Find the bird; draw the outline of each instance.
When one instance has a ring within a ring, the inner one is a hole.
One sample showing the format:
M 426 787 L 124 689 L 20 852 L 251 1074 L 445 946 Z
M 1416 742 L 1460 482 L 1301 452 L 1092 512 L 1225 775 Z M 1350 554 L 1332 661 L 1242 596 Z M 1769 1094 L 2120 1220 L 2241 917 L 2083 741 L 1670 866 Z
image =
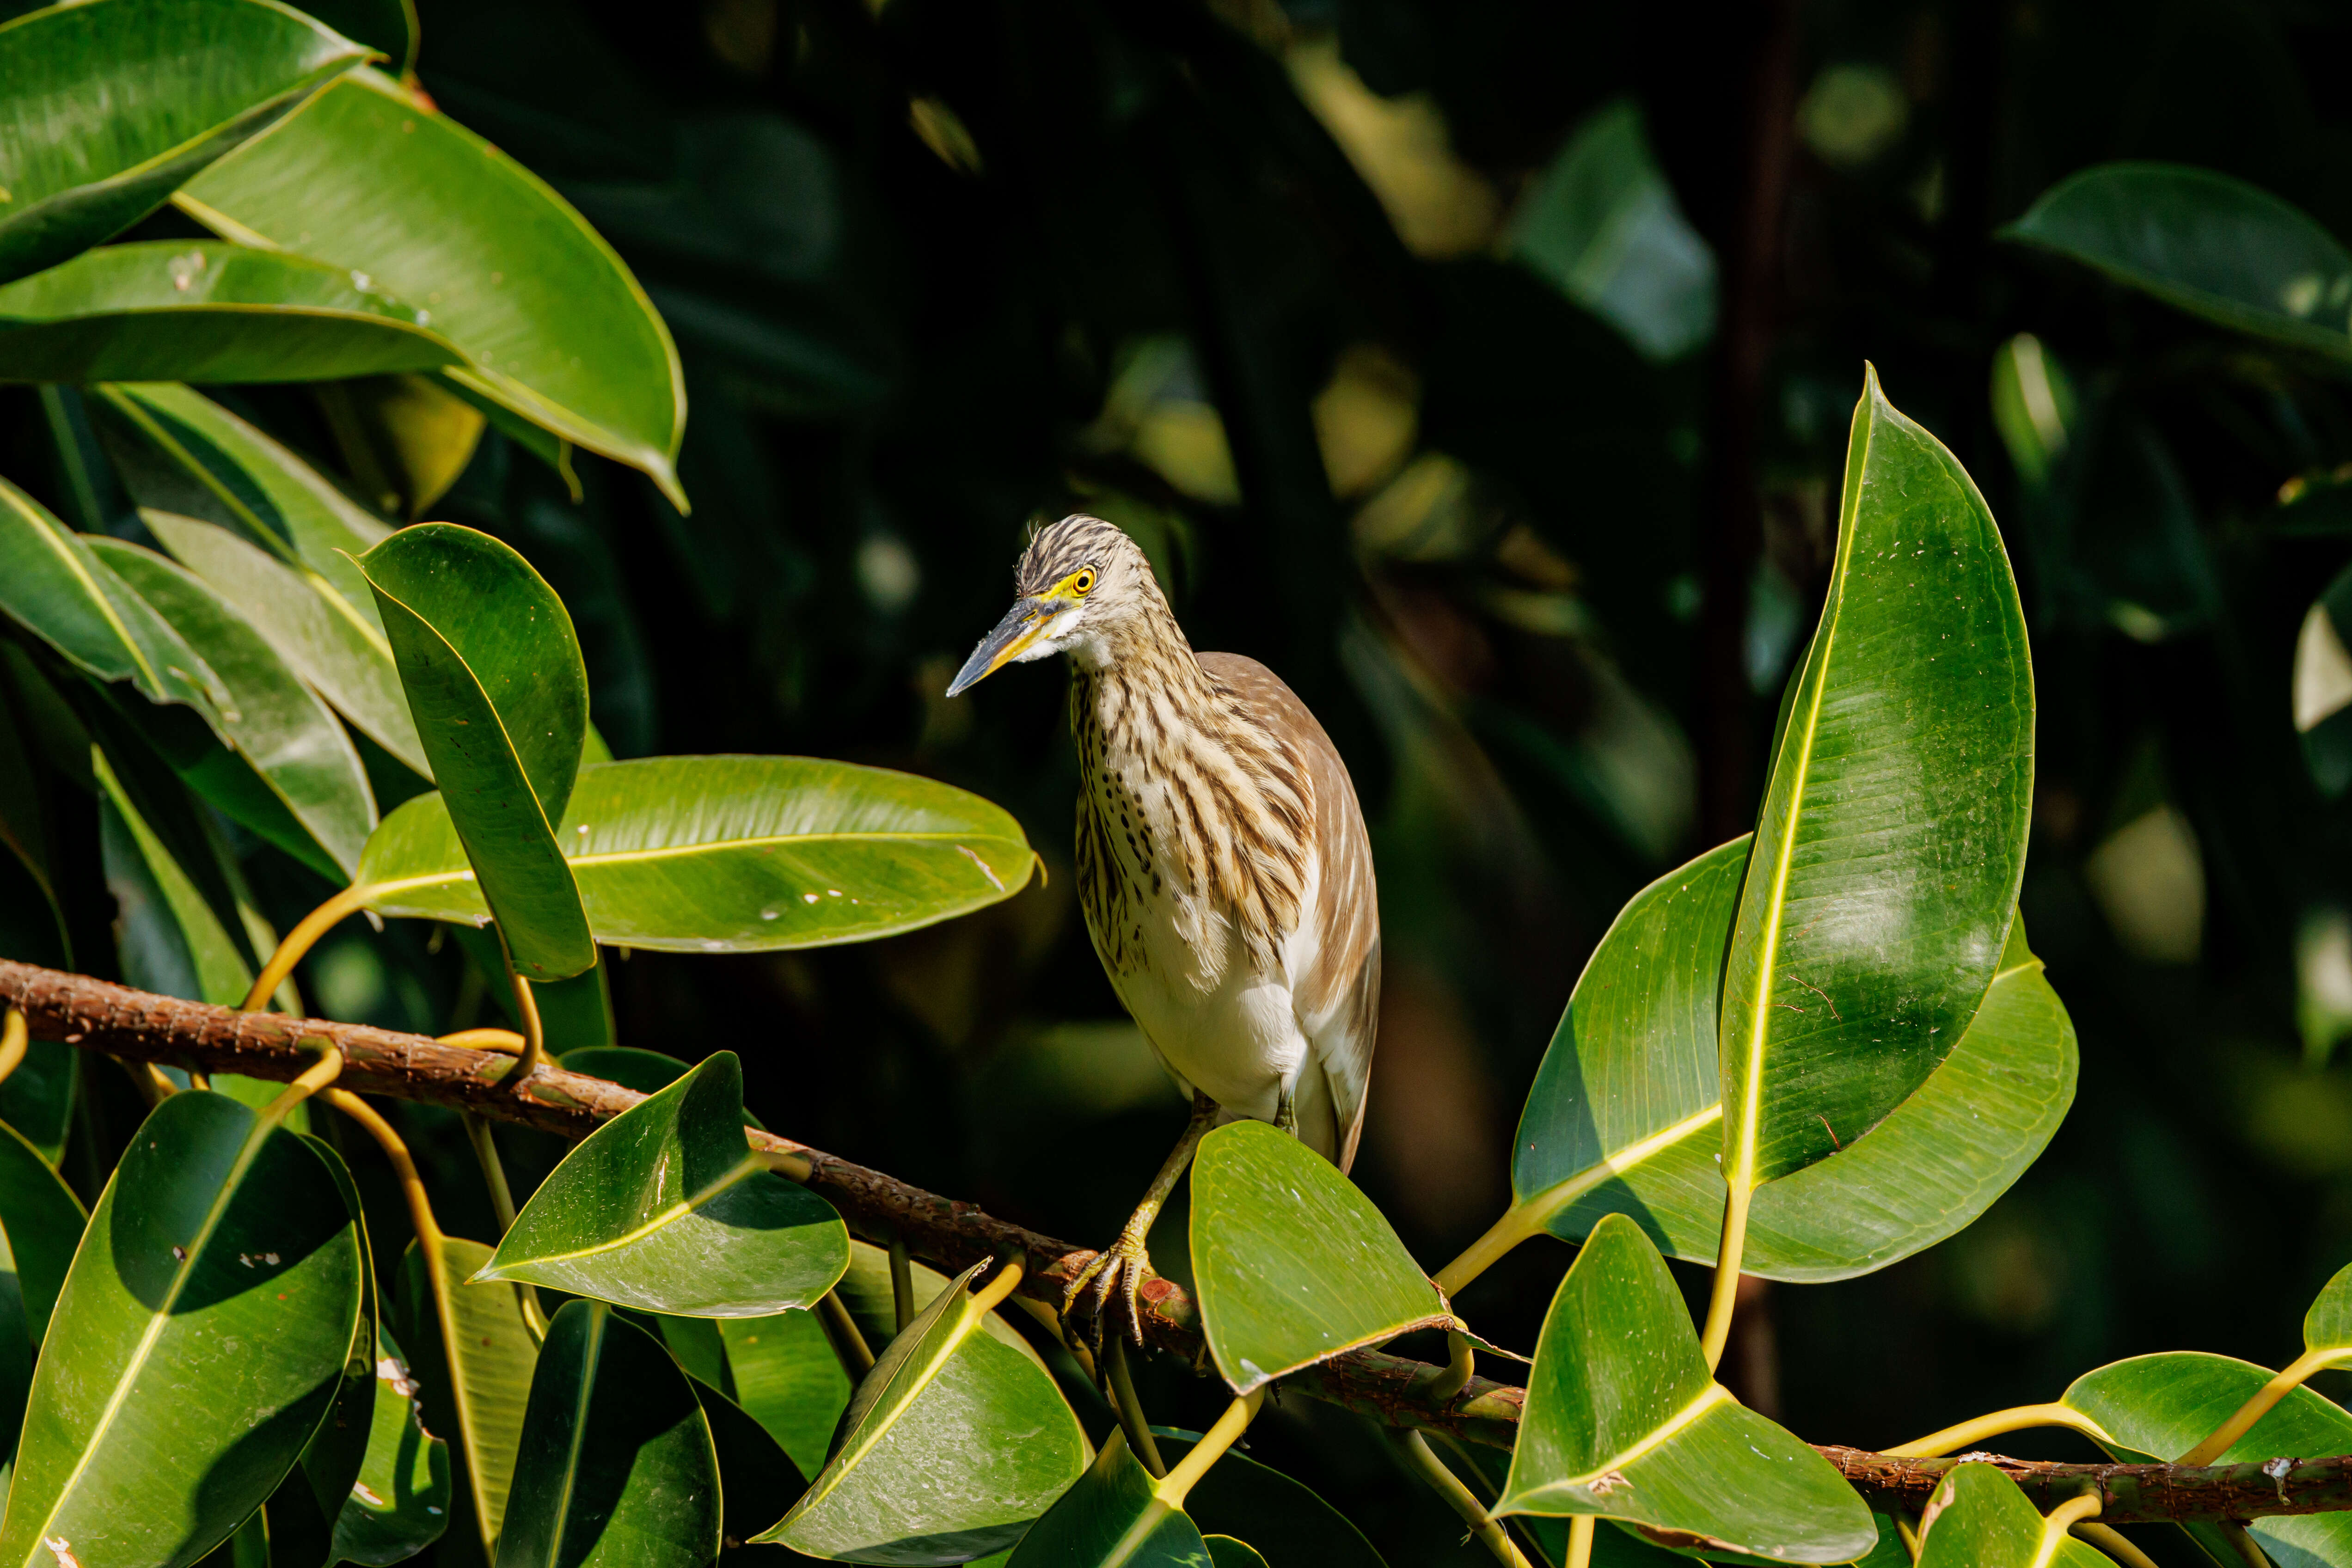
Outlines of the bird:
M 1096 1334 L 1116 1291 L 1136 1343 L 1143 1339 L 1137 1298 L 1150 1271 L 1146 1237 L 1204 1135 L 1223 1123 L 1255 1118 L 1291 1132 L 1344 1173 L 1352 1165 L 1364 1121 L 1380 995 L 1381 939 L 1374 862 L 1360 805 L 1348 767 L 1311 711 L 1270 668 L 1244 655 L 1193 652 L 1141 547 L 1110 521 L 1078 513 L 1037 530 L 1018 559 L 1013 605 L 978 645 L 947 690 L 951 699 L 1008 664 L 1069 656 L 1069 717 L 1080 770 L 1074 852 L 1080 903 L 1096 953 L 1159 1061 L 1192 1102 L 1189 1126 L 1111 1247 L 1093 1258 L 1066 1289 L 1065 1317 L 1092 1284 Z

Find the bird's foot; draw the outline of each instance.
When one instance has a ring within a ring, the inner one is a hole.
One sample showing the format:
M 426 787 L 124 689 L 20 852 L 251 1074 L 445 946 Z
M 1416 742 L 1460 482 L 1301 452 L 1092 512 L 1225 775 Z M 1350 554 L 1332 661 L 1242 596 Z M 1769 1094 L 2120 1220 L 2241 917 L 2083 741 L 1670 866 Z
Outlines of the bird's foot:
M 1139 1303 L 1140 1286 L 1152 1272 L 1144 1233 L 1130 1225 L 1110 1248 L 1095 1255 L 1066 1288 L 1061 1313 L 1066 1320 L 1084 1295 L 1091 1294 L 1092 1339 L 1099 1350 L 1109 1303 L 1116 1297 L 1124 1303 L 1127 1321 L 1124 1331 L 1136 1345 L 1143 1344 Z
M 1298 1130 L 1294 1091 L 1286 1089 L 1280 1092 L 1274 1124 L 1276 1130 L 1297 1137 Z

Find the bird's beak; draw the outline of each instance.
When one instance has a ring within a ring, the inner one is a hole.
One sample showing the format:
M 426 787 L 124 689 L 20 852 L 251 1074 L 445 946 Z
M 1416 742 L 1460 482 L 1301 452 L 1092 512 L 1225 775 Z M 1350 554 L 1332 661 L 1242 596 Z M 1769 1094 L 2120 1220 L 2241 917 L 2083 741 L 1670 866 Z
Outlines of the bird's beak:
M 1038 598 L 1027 597 L 1018 600 L 993 629 L 979 644 L 947 689 L 947 697 L 955 697 L 1021 655 L 1034 643 L 1059 607 Z

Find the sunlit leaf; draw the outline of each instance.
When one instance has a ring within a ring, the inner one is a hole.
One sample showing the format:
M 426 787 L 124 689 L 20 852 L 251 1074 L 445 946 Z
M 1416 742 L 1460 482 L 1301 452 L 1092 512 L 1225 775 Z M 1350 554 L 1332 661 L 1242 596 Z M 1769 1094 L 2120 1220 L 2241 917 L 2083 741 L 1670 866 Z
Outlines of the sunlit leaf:
M 942 1565 L 984 1555 L 1013 1542 L 1085 1469 L 1086 1438 L 1045 1369 L 981 1330 L 986 1314 L 967 1287 L 983 1265 L 966 1271 L 890 1344 L 856 1392 L 830 1460 L 790 1513 L 761 1536 L 811 1555 L 875 1563 Z M 1020 1442 L 973 1445 L 972 1433 L 1023 1431 Z
M 359 273 L 428 314 L 430 328 L 463 349 L 469 363 L 452 377 L 576 444 L 645 470 L 682 505 L 673 464 L 686 418 L 683 380 L 668 332 L 618 256 L 551 187 L 468 130 L 417 102 L 386 77 L 363 69 L 331 85 L 297 113 L 194 180 L 176 198 L 183 208 L 226 237 L 311 258 Z
M 13 1455 L 38 1352 L 84 1228 L 86 1215 L 81 1204 L 60 1178 L 48 1159 L 13 1127 L 0 1126 L 0 1456 Z
M 1244 1394 L 1297 1369 L 1412 1329 L 1451 1321 L 1443 1301 L 1380 1212 L 1339 1171 L 1291 1135 L 1253 1120 L 1218 1128 L 1202 1141 L 1192 1174 L 1191 1250 L 1203 1331 L 1219 1371 L 1236 1392 Z
M 2013 1481 L 1990 1464 L 1970 1463 L 1955 1467 L 1939 1484 L 1922 1516 L 1918 1568 L 2099 1568 L 2109 1560 L 2046 1520 Z
M 754 1317 L 813 1304 L 833 1287 L 848 1264 L 848 1236 L 839 1217 L 823 1199 L 772 1172 L 743 1137 L 740 1063 L 733 1052 L 722 1052 L 597 1129 L 571 1152 L 530 1198 L 478 1279 L 519 1280 L 651 1311 L 708 1317 Z
M 2215 170 L 2164 163 L 2118 162 L 2082 170 L 2046 191 L 2019 220 L 2001 231 L 2004 237 L 2071 258 L 2184 310 L 2225 326 L 2343 358 L 2352 356 L 2346 320 L 2352 310 L 2352 256 L 2327 230 L 2298 208 L 2263 190 Z
M 163 203 L 175 186 L 276 120 L 318 84 L 363 58 L 366 49 L 289 7 L 245 0 L 193 6 L 177 0 L 95 0 L 32 11 L 0 26 L 0 79 L 8 82 L 5 112 L 0 112 L 0 168 L 6 171 L 7 204 L 0 218 L 0 282 L 37 272 L 127 227 Z
M 1721 847 L 1660 879 L 1630 900 L 1589 961 L 1529 1093 L 1514 1145 L 1514 1209 L 1501 1230 L 1506 1237 L 1538 1230 L 1575 1241 L 1607 1213 L 1627 1214 L 1670 1256 L 1714 1262 L 1723 1209 L 1717 988 L 1747 862 L 1746 838 Z M 1742 1269 L 1796 1282 L 1836 1279 L 1884 1267 L 1957 1232 L 1983 1212 L 2040 1155 L 2073 1101 L 2077 1052 L 2072 1023 L 2028 948 L 2021 921 L 2013 922 L 2002 964 L 1960 1044 L 1918 1090 L 1857 1142 L 1756 1194 Z
M 54 1310 L 51 1344 L 36 1371 L 5 1522 L 0 1526 L 0 1561 L 53 1568 L 62 1550 L 103 1562 L 191 1563 L 251 1515 L 291 1468 L 336 1395 L 358 1319 L 364 1277 L 358 1225 L 317 1147 L 224 1096 L 188 1092 L 170 1098 L 145 1121 L 102 1194 Z
M 572 1301 L 554 1314 L 536 1364 L 497 1556 L 500 1568 L 700 1568 L 716 1555 L 720 1542 L 720 1482 L 710 1432 L 688 1379 L 656 1341 L 597 1301 Z
M 1025 886 L 1035 859 L 1016 821 L 1001 808 L 944 784 L 884 770 L 800 757 L 688 757 L 583 765 L 556 838 L 568 860 L 597 942 L 622 946 L 690 952 L 746 952 L 860 941 L 915 929 L 999 901 Z M 488 913 L 443 797 L 425 795 L 388 815 L 363 854 L 359 881 L 373 889 L 368 905 L 382 913 L 474 923 Z
M 520 553 L 487 534 L 448 524 L 425 524 L 395 533 L 362 558 L 442 803 L 519 973 L 531 979 L 562 979 L 593 967 L 596 955 L 578 889 L 551 827 L 561 818 L 579 768 L 587 713 L 586 676 L 575 633 L 560 600 Z
M 729 1540 L 748 1540 L 774 1524 L 805 1486 L 803 1474 L 777 1439 L 739 1405 L 702 1379 L 690 1377 L 693 1391 L 702 1408 L 716 1455 L 723 1500 L 721 1528 Z
M 1742 1406 L 1711 1376 L 1679 1289 L 1657 1250 L 1630 1220 L 1612 1215 L 1595 1226 L 1554 1298 L 1540 1338 L 1508 1480 L 1496 1514 L 1603 1515 L 1694 1538 L 1687 1542 L 1790 1563 L 1840 1563 L 1861 1557 L 1878 1539 L 1869 1510 L 1829 1462 L 1788 1432 Z
M 719 1319 L 737 1403 L 779 1443 L 803 1475 L 813 1475 L 823 1468 L 833 1435 L 852 1394 L 851 1383 L 825 1331 L 811 1311 L 794 1310 L 766 1317 Z
M 1790 691 L 1724 974 L 1721 1020 L 1725 1178 L 1742 1192 L 1801 1170 L 1866 1133 L 1923 1083 L 1959 1042 L 2000 963 L 2021 875 L 2031 801 L 2033 692 L 2021 607 L 1997 527 L 1976 488 L 1945 447 L 1888 404 L 1871 372 L 1853 422 L 1836 558 L 1822 618 Z
M 182 854 L 164 842 L 115 771 L 111 757 L 100 755 L 95 762 L 101 792 L 100 814 L 102 866 L 117 907 L 116 944 L 124 978 L 139 988 L 225 1006 L 239 1002 L 253 978 L 253 964 L 232 934 L 227 921 L 235 918 L 234 892 L 225 887 L 200 888 L 191 868 L 215 884 L 224 882 L 226 867 L 205 839 L 199 821 L 180 836 Z M 189 836 L 197 840 L 194 854 L 184 853 Z
M 420 1419 L 417 1385 L 410 1376 L 399 1346 L 388 1329 L 380 1329 L 374 1373 L 378 1381 L 367 1445 L 358 1476 L 333 1522 L 331 1549 L 337 1558 L 377 1568 L 388 1568 L 439 1539 L 447 1525 L 452 1500 L 448 1444 L 425 1430 Z
M 1029 1529 L 1012 1556 L 1008 1568 L 1221 1568 L 1188 1514 L 1158 1496 L 1152 1477 L 1128 1449 L 1122 1434 L 1105 1445 L 1083 1476 Z
M 373 796 L 359 756 L 341 727 L 269 643 L 196 576 L 172 562 L 125 541 L 91 540 L 99 557 L 164 617 L 211 668 L 224 690 L 219 714 L 221 736 L 283 807 L 278 820 L 238 814 L 239 821 L 331 877 L 352 875 L 375 818 Z
M 414 1242 L 404 1257 L 400 1279 L 402 1342 L 410 1348 L 421 1394 L 418 1408 L 426 1430 L 448 1441 L 455 1481 L 448 1534 L 441 1548 L 454 1562 L 491 1563 L 495 1559 L 538 1351 L 513 1286 L 467 1283 L 490 1258 L 488 1246 L 451 1237 L 442 1241 L 440 1269 L 435 1270 Z

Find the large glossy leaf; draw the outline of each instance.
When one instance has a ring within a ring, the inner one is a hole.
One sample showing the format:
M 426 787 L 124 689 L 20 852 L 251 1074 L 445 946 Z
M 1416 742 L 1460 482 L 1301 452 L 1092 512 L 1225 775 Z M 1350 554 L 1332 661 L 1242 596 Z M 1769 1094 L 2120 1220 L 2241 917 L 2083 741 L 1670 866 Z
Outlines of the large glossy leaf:
M 280 561 L 221 527 L 150 510 L 142 518 L 166 548 L 268 638 L 289 665 L 357 727 L 401 761 L 429 779 L 431 771 L 372 601 L 363 617 L 316 574 Z
M 403 1342 L 411 1348 L 422 1395 L 420 1411 L 426 1429 L 449 1442 L 455 1477 L 449 1532 L 441 1548 L 455 1562 L 488 1564 L 495 1560 L 538 1350 L 512 1286 L 467 1282 L 488 1260 L 490 1247 L 470 1240 L 446 1237 L 441 1242 L 442 1268 L 436 1278 L 415 1243 L 404 1257 L 401 1277 Z
M 804 1476 L 775 1437 L 742 1407 L 703 1379 L 688 1374 L 709 1427 L 718 1463 L 722 1498 L 721 1531 L 728 1540 L 747 1541 L 775 1523 L 804 1488 Z
M 1508 1479 L 1496 1514 L 1601 1515 L 1700 1539 L 1690 1542 L 1793 1563 L 1848 1563 L 1868 1552 L 1878 1537 L 1868 1510 L 1824 1458 L 1784 1430 L 1738 1404 L 1710 1373 L 1678 1288 L 1659 1252 L 1630 1220 L 1612 1215 L 1597 1225 L 1555 1295 L 1541 1334 Z
M 967 1288 L 982 1265 L 955 1279 L 887 1348 L 856 1392 L 832 1458 L 792 1510 L 760 1540 L 779 1542 L 809 1555 L 867 1563 L 936 1564 L 965 1562 L 1009 1545 L 1086 1469 L 1086 1436 L 1043 1367 L 981 1329 L 986 1313 Z M 1018 1442 L 989 1441 L 982 1434 L 1024 1433 Z
M 222 1095 L 185 1093 L 169 1099 L 146 1120 L 102 1194 L 54 1311 L 51 1345 L 36 1373 L 0 1545 L 0 1562 L 52 1568 L 68 1551 L 86 1563 L 191 1563 L 258 1508 L 293 1465 L 337 1393 L 361 1309 L 363 1272 L 358 1223 L 318 1148 Z
M 163 616 L 205 660 L 220 682 L 225 700 L 219 710 L 221 736 L 283 807 L 282 816 L 301 837 L 272 831 L 276 821 L 238 819 L 330 876 L 352 876 L 376 819 L 373 793 L 358 753 L 333 715 L 263 637 L 196 576 L 167 559 L 124 541 L 93 540 L 90 546 L 117 574 Z
M 1236 1392 L 1244 1394 L 1301 1367 L 1415 1328 L 1451 1321 L 1444 1302 L 1380 1212 L 1339 1171 L 1292 1136 L 1261 1121 L 1240 1121 L 1214 1131 L 1201 1142 L 1192 1175 L 1191 1253 L 1204 1333 L 1219 1371 Z
M 620 258 L 552 189 L 474 133 L 420 104 L 387 78 L 365 69 L 337 81 L 270 132 L 208 169 L 176 197 L 183 208 L 230 239 L 289 251 L 357 271 L 429 312 L 432 328 L 463 349 L 469 363 L 452 378 L 576 444 L 646 470 L 682 507 L 673 464 L 686 418 L 682 374 L 667 330 Z
M 17 1068 L 0 1082 L 0 1121 L 17 1132 L 54 1168 L 61 1160 L 72 1112 L 79 1051 L 58 1041 L 34 1041 Z
M 240 1000 L 252 981 L 253 964 L 231 933 L 228 922 L 236 917 L 234 891 L 224 887 L 201 888 L 189 867 L 218 884 L 226 871 L 196 822 L 178 837 L 180 853 L 167 846 L 104 754 L 93 759 L 100 791 L 100 849 L 108 888 L 118 906 L 115 931 L 118 954 L 125 979 L 141 989 L 226 1006 Z
M 1918 1568 L 2098 1568 L 2109 1560 L 2058 1527 L 2052 1526 L 2013 1481 L 1991 1465 L 1973 1463 L 1958 1466 L 1941 1481 L 1922 1516 Z
M 1185 1511 L 1206 1535 L 1236 1537 L 1248 1542 L 1272 1568 L 1387 1568 L 1381 1556 L 1351 1521 L 1304 1484 L 1245 1455 L 1229 1450 L 1193 1488 L 1185 1500 Z M 1172 1466 L 1198 1441 L 1198 1435 L 1179 1429 L 1153 1427 L 1162 1459 Z
M 190 5 L 180 0 L 96 0 L 89 4 L 37 10 L 0 26 L 0 79 L 9 83 L 5 110 L 0 108 L 0 169 L 5 169 L 8 203 L 0 216 L 0 282 L 56 264 L 127 227 L 164 202 L 175 186 L 274 121 L 313 87 L 363 58 L 366 49 L 288 6 L 255 0 Z
M 2003 236 L 2075 259 L 2188 311 L 2228 327 L 2341 357 L 2352 357 L 2347 318 L 2352 316 L 2352 258 L 2330 233 L 2299 209 L 2262 189 L 2212 170 L 2162 163 L 2119 163 L 2085 169 L 2046 191 Z
M 689 952 L 747 952 L 861 941 L 915 929 L 999 901 L 1025 886 L 1035 858 L 1011 814 L 961 790 L 912 775 L 835 762 L 787 757 L 681 756 L 582 766 L 557 837 L 575 878 L 596 940 L 612 945 Z M 422 795 L 389 815 L 369 843 L 359 876 L 378 912 L 464 922 L 483 921 L 486 908 L 441 795 Z
M 210 717 L 216 711 L 217 680 L 171 626 L 98 559 L 88 544 L 25 493 L 0 479 L 0 609 L 48 644 L 71 664 L 105 681 L 128 680 L 152 701 L 187 703 Z
M 0 1458 L 14 1454 L 38 1351 L 84 1228 L 86 1215 L 81 1205 L 45 1157 L 13 1127 L 0 1126 Z
M 2063 1403 L 2093 1417 L 2116 1441 L 2103 1447 L 2123 1462 L 2168 1461 L 2187 1452 L 2220 1426 L 2272 1378 L 2272 1372 L 2247 1363 L 2200 1352 L 2168 1352 L 2126 1359 L 2085 1373 L 2067 1389 Z M 2295 1388 L 2213 1462 L 2227 1466 L 2279 1458 L 2352 1453 L 2352 1415 L 2307 1387 Z M 2248 1529 L 2277 1561 L 2301 1568 L 2352 1564 L 2352 1512 L 2256 1520 Z M 2218 1562 L 2231 1563 L 2235 1555 L 2208 1529 L 2189 1527 Z
M 555 1313 L 537 1363 L 497 1560 L 501 1568 L 699 1568 L 716 1556 L 720 1542 L 720 1483 L 709 1429 L 688 1379 L 657 1342 L 601 1302 L 572 1301 Z
M 1721 1021 L 1725 1177 L 1744 1190 L 1798 1171 L 1866 1133 L 1924 1082 L 1960 1041 L 2000 963 L 2021 875 L 2031 800 L 2033 695 L 2022 614 L 1998 529 L 1972 481 L 1940 442 L 1892 407 L 1870 371 L 1853 423 L 1835 563 L 1821 622 L 1791 689 L 1725 969 Z
M 1114 1435 L 1085 1473 L 1024 1535 L 1007 1568 L 1219 1568 L 1196 1525 L 1182 1510 L 1160 1497 L 1151 1476 L 1128 1449 L 1122 1435 Z
M 214 242 L 154 242 L 102 247 L 0 289 L 0 378 L 21 381 L 174 380 L 217 383 L 304 381 L 445 366 L 461 358 L 453 346 L 421 324 L 425 314 L 364 285 L 359 275 L 312 261 Z
M 584 972 L 595 963 L 595 949 L 573 877 L 553 835 L 579 769 L 587 717 L 586 676 L 576 636 L 560 598 L 514 550 L 486 534 L 448 524 L 425 524 L 396 533 L 362 558 L 442 803 L 518 972 L 531 980 L 561 979 Z
M 526 1205 L 479 1279 L 520 1280 L 648 1310 L 700 1317 L 754 1317 L 812 1305 L 830 1290 L 847 1267 L 850 1243 L 842 1220 L 822 1198 L 772 1173 L 746 1142 L 741 1117 L 741 1069 L 735 1053 L 722 1051 L 593 1132 L 568 1155 Z
M 769 1317 L 719 1320 L 737 1402 L 779 1443 L 803 1475 L 814 1475 L 823 1468 L 833 1435 L 852 1394 L 850 1381 L 823 1326 L 809 1310 L 793 1310 Z
M 2352 1266 L 2348 1266 L 2329 1279 L 2306 1312 L 2304 1331 L 2306 1353 L 2317 1355 L 2340 1352 L 2352 1352 Z
M 1702 1263 L 1717 1258 L 1723 1200 L 1717 989 L 1748 859 L 1746 838 L 1725 845 L 1660 879 L 1630 900 L 1589 961 L 1529 1093 L 1514 1146 L 1514 1209 L 1500 1230 L 1510 1237 L 1540 1231 L 1575 1241 L 1608 1213 L 1630 1215 L 1670 1255 Z M 1950 1236 L 1979 1215 L 2042 1152 L 2071 1104 L 2078 1070 L 2074 1029 L 2026 942 L 2021 921 L 2013 922 L 2003 961 L 1962 1041 L 1920 1089 L 1858 1142 L 1755 1194 L 1743 1270 L 1790 1281 L 1826 1281 L 1880 1268 Z
M 440 1538 L 449 1521 L 451 1481 L 447 1443 L 425 1430 L 420 1419 L 417 1384 L 410 1375 L 397 1342 L 388 1329 L 379 1329 L 375 1371 L 377 1383 L 367 1444 L 358 1475 L 333 1521 L 331 1545 L 336 1559 L 383 1568 L 408 1558 Z

